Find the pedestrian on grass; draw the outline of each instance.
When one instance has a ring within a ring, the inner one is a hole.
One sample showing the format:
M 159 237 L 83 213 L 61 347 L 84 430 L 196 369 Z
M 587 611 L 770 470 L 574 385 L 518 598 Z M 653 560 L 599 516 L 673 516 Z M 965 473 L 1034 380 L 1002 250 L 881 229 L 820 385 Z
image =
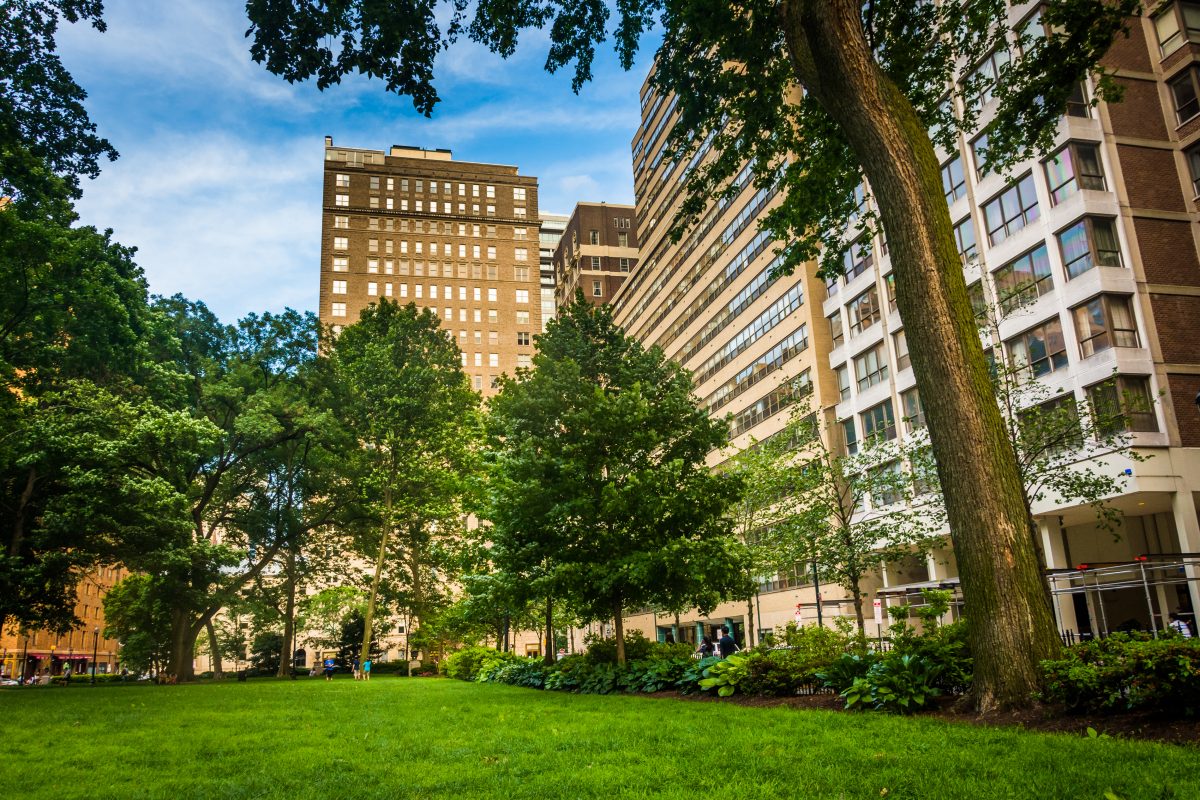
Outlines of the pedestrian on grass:
M 372 660 L 369 658 L 362 663 L 361 676 L 361 680 L 369 681 L 372 665 Z
M 696 651 L 701 659 L 712 657 L 714 653 L 714 645 L 709 636 L 703 636 L 701 643 Z
M 718 642 L 719 653 L 721 658 L 727 658 L 739 650 L 735 641 L 731 636 L 727 626 L 721 626 L 720 630 L 722 634 Z
M 324 659 L 323 663 L 325 679 L 331 682 L 336 665 L 335 659 L 331 657 Z
M 352 663 L 352 672 L 354 680 L 358 680 L 361 678 L 360 665 L 359 659 L 355 657 Z
M 1169 628 L 1177 633 L 1184 638 L 1192 638 L 1192 633 L 1189 624 L 1184 620 L 1179 612 L 1173 612 L 1170 616 Z

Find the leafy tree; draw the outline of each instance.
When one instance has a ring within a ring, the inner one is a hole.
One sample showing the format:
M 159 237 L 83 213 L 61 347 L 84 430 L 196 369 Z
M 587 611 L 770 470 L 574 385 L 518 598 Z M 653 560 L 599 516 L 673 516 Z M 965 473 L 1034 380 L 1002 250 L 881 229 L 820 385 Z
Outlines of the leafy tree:
M 117 153 L 106 140 L 98 136 L 83 104 L 87 95 L 62 64 L 55 51 L 58 26 L 63 21 L 71 23 L 87 22 L 100 31 L 105 30 L 100 0 L 9 0 L 0 19 L 0 194 L 35 201 L 21 204 L 21 211 L 63 213 L 70 207 L 61 202 L 66 197 L 79 198 L 79 176 L 96 177 L 101 158 L 116 159 Z
M 708 610 L 726 596 L 744 596 L 744 574 L 725 513 L 741 489 L 735 477 L 710 472 L 704 462 L 709 452 L 726 444 L 729 432 L 723 421 L 709 419 L 694 401 L 690 375 L 656 349 L 646 350 L 613 323 L 611 308 L 593 308 L 579 293 L 539 338 L 533 369 L 503 380 L 500 393 L 490 401 L 488 424 L 493 486 L 487 517 L 493 522 L 493 563 L 515 584 L 537 584 L 542 597 L 561 598 L 585 620 L 615 619 L 619 660 L 624 661 L 622 615 L 625 607 L 695 605 Z M 553 647 L 553 618 L 548 612 L 547 645 Z
M 407 580 L 407 604 L 418 624 L 434 606 L 437 583 L 433 572 L 440 564 L 438 557 L 461 530 L 468 476 L 472 465 L 478 403 L 461 368 L 461 354 L 454 342 L 442 332 L 436 314 L 384 300 L 365 309 L 357 323 L 344 329 L 334 343 L 330 359 L 338 414 L 359 446 L 350 454 L 366 515 L 375 525 L 359 532 L 357 546 L 361 553 L 375 556 L 374 574 L 365 614 L 365 630 L 373 626 L 383 572 L 390 553 Z M 367 659 L 369 642 L 364 637 L 360 658 Z
M 815 564 L 819 576 L 836 583 L 851 594 L 859 633 L 865 633 L 862 579 L 888 564 L 926 551 L 942 539 L 946 520 L 942 505 L 935 497 L 935 468 L 927 446 L 900 445 L 882 438 L 864 442 L 862 451 L 849 453 L 834 422 L 823 427 L 816 414 L 802 414 L 802 407 L 796 410 L 782 437 L 792 443 L 801 465 L 795 472 L 795 524 L 776 539 L 785 564 Z
M 171 625 L 169 605 L 165 601 L 161 580 L 149 575 L 135 574 L 127 577 L 112 587 L 103 598 L 105 621 L 104 637 L 121 641 L 121 663 L 136 672 L 159 672 L 166 661 L 170 646 Z
M 1039 24 L 1014 26 L 1003 0 L 949 0 L 937 3 L 902 0 L 748 0 L 738 3 L 644 1 L 619 4 L 614 36 L 621 62 L 630 67 L 641 35 L 657 22 L 664 31 L 653 80 L 657 92 L 676 96 L 678 117 L 665 152 L 676 163 L 687 163 L 703 148 L 711 154 L 685 173 L 688 191 L 676 235 L 717 197 L 731 195 L 730 178 L 747 163 L 754 163 L 757 186 L 783 181 L 785 200 L 766 218 L 766 225 L 785 245 L 786 269 L 823 253 L 825 274 L 840 274 L 840 258 L 851 240 L 883 230 L 889 243 L 900 312 L 905 321 L 914 372 L 927 404 L 927 415 L 967 603 L 973 610 L 970 638 L 977 654 L 974 699 L 980 709 L 1028 704 L 1039 682 L 1039 660 L 1052 656 L 1060 646 L 1030 543 L 1017 462 L 993 398 L 945 203 L 933 139 L 948 146 L 960 130 L 973 134 L 986 98 L 998 98 L 988 126 L 990 168 L 1002 169 L 1050 143 L 1074 86 L 1089 75 L 1139 4 L 1136 0 L 1049 0 L 1041 8 Z M 448 16 L 438 16 L 436 3 L 419 8 L 360 0 L 320 5 L 247 0 L 253 58 L 291 81 L 316 77 L 322 89 L 354 71 L 385 79 L 388 89 L 412 96 L 415 108 L 429 115 L 438 98 L 432 84 L 435 55 L 462 34 L 504 56 L 513 54 L 522 28 L 549 28 L 548 70 L 574 63 L 574 88 L 590 79 L 595 46 L 608 37 L 609 6 L 581 0 L 481 3 L 471 17 L 462 3 L 447 3 Z M 974 65 L 997 48 L 1020 53 L 994 77 L 982 71 L 959 75 L 961 64 Z M 879 213 L 863 213 L 855 191 L 865 180 Z M 1100 71 L 1099 98 L 1115 98 L 1114 84 Z

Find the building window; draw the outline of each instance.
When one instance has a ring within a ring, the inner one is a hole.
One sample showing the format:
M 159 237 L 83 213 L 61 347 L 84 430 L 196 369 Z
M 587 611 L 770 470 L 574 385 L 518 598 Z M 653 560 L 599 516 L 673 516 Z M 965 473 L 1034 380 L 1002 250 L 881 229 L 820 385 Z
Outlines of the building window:
M 896 357 L 897 366 L 897 370 L 901 371 L 910 367 L 911 363 L 907 340 L 905 331 L 901 330 L 893 336 L 894 342 L 894 349 Z
M 1020 307 L 1027 304 L 1052 291 L 1054 287 L 1048 255 L 1047 248 L 1043 245 L 1002 267 L 993 274 L 999 304 L 1003 313 L 1007 314 Z
M 949 205 L 966 195 L 965 175 L 964 175 L 961 157 L 957 156 L 941 168 L 941 171 L 944 193 Z
M 379 258 L 369 258 L 367 261 L 369 273 L 378 273 L 379 269 Z
M 334 280 L 332 283 L 332 294 L 347 294 L 347 281 L 343 280 Z
M 988 137 L 986 133 L 981 135 L 971 142 L 971 149 L 974 162 L 977 179 L 981 180 L 991 171 L 988 162 L 988 156 L 987 152 L 988 144 Z
M 901 394 L 902 415 L 905 423 L 906 431 L 910 433 L 924 428 L 926 424 L 924 409 L 917 389 L 913 388 Z
M 528 267 L 514 267 L 514 280 L 518 282 L 526 282 L 530 279 Z M 494 277 L 493 275 L 488 277 Z
M 1196 73 L 1194 67 L 1189 67 L 1180 75 L 1168 83 L 1171 92 L 1178 121 L 1181 125 L 1200 113 L 1200 102 L 1198 98 Z
M 1074 451 L 1083 446 L 1083 431 L 1080 423 L 1078 406 L 1074 394 L 1063 394 L 1055 399 L 1018 412 L 1017 422 L 1025 450 L 1030 453 L 1049 455 Z
M 526 189 L 523 187 L 513 187 L 513 199 L 516 201 L 526 201 Z
M 529 290 L 523 289 L 519 289 L 515 291 L 515 302 L 518 304 L 528 304 L 529 300 Z
M 517 331 L 517 346 L 528 346 L 531 342 L 531 334 L 527 331 Z
M 851 456 L 855 455 L 858 451 L 857 433 L 854 419 L 850 418 L 841 422 L 845 455 Z
M 497 302 L 497 289 L 494 287 L 489 287 L 487 290 L 487 296 L 488 302 Z
M 1158 432 L 1159 428 L 1150 391 L 1149 377 L 1120 375 L 1086 389 L 1093 416 L 1093 423 L 1099 433 L 1110 435 L 1124 431 L 1137 432 Z
M 1006 344 L 1012 361 L 1018 367 L 1026 369 L 1036 378 L 1067 366 L 1068 360 L 1060 318 L 1056 316 L 1046 322 L 1011 339 Z
M 626 273 L 630 271 L 631 267 L 631 259 L 627 258 L 619 258 L 619 267 L 620 271 Z
M 1070 143 L 1043 163 L 1053 206 L 1057 205 L 1081 189 L 1104 190 L 1106 186 L 1097 146 L 1083 143 Z
M 840 311 L 836 311 L 828 318 L 833 348 L 841 346 L 844 340 L 844 336 L 841 313 Z
M 492 353 L 488 353 L 488 367 L 498 367 L 499 365 L 498 354 Z
M 338 188 L 349 188 L 350 184 L 350 176 L 347 174 L 336 174 L 335 179 L 335 186 Z
M 872 386 L 887 380 L 889 372 L 886 357 L 882 346 L 876 346 L 854 359 L 858 391 L 861 392 Z
M 592 245 L 599 245 L 599 230 L 589 230 L 589 243 Z
M 627 231 L 622 231 L 618 233 L 618 246 L 626 249 L 629 245 L 629 235 Z
M 495 245 L 487 247 L 487 258 L 490 260 L 495 260 L 497 257 L 497 249 Z
M 897 432 L 892 404 L 890 399 L 869 409 L 861 415 L 863 424 L 864 439 L 868 441 L 874 441 L 891 440 L 896 438 Z
M 1123 267 L 1114 219 L 1086 217 L 1057 235 L 1058 240 L 1068 278 L 1075 278 L 1098 265 L 1114 267 Z
M 849 369 L 845 363 L 835 368 L 839 393 L 839 399 L 843 401 L 849 399 L 851 395 L 851 385 Z
M 375 282 L 367 282 L 367 296 L 378 296 L 378 284 Z
M 1153 18 L 1160 54 L 1164 57 L 1177 50 L 1186 42 L 1200 42 L 1200 4 L 1187 2 L 1176 2 L 1168 5 Z
M 399 284 L 400 294 L 400 298 L 408 298 L 408 284 Z
M 342 207 L 349 207 L 349 196 L 344 194 L 336 194 L 335 197 L 335 206 Z
M 349 259 L 345 256 L 334 256 L 332 259 L 332 269 L 336 272 L 344 272 L 348 271 L 348 265 Z
M 591 270 L 597 270 L 601 269 L 602 265 L 601 257 L 597 256 L 590 257 Z
M 336 317 L 346 317 L 346 303 L 342 302 L 335 302 L 331 304 L 331 316 Z
M 872 286 L 865 292 L 854 299 L 848 306 L 848 312 L 852 334 L 859 334 L 880 321 L 881 315 L 881 309 L 879 304 L 877 286 Z
M 885 290 L 889 311 L 897 311 L 897 305 L 895 283 L 895 273 L 889 273 L 884 278 Z
M 873 251 L 869 239 L 864 237 L 851 244 L 844 256 L 844 275 L 847 283 L 870 268 L 873 264 Z
M 985 205 L 983 210 L 990 244 L 997 245 L 1029 224 L 1039 218 L 1039 208 L 1032 174 L 1027 174 Z
M 966 100 L 968 106 L 977 110 L 982 108 L 994 99 L 995 88 L 1001 71 L 1011 60 L 1007 50 L 999 49 L 988 55 L 984 60 L 971 74 L 965 82 L 964 91 L 972 93 Z
M 592 280 L 592 296 L 597 297 L 603 296 L 602 282 L 599 280 Z
M 334 220 L 334 227 L 337 229 L 349 229 L 349 217 L 342 215 L 335 215 Z
M 959 254 L 964 265 L 978 258 L 977 243 L 972 217 L 968 217 L 954 227 L 954 233 Z
M 1186 156 L 1192 180 L 1193 192 L 1194 197 L 1200 198 L 1200 147 L 1195 147 L 1187 152 Z
M 1087 357 L 1114 347 L 1138 348 L 1140 344 L 1129 296 L 1121 295 L 1101 295 L 1072 310 L 1082 357 Z
M 528 252 L 527 248 L 514 248 L 514 260 L 519 261 L 528 261 Z
M 516 311 L 516 323 L 520 325 L 526 325 L 530 324 L 530 311 Z

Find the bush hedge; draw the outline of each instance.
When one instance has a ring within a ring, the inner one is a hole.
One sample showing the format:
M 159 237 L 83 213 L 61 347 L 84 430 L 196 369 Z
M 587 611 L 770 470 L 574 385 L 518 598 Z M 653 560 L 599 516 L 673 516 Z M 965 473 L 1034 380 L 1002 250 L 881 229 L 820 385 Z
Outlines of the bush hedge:
M 1114 712 L 1133 710 L 1148 710 L 1174 715 L 1195 715 L 1200 712 L 1200 640 L 1183 638 L 1175 634 L 1163 634 L 1156 640 L 1143 633 L 1115 633 L 1105 639 L 1082 642 L 1064 651 L 1063 658 L 1042 662 L 1045 678 L 1042 699 L 1052 703 L 1060 703 L 1075 711 Z

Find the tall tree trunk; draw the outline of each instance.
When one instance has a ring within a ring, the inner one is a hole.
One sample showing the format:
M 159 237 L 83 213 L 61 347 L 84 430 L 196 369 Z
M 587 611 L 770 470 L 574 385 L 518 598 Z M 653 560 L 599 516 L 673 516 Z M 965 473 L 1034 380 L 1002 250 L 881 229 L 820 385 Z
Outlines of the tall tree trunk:
M 546 640 L 544 659 L 545 665 L 551 665 L 555 663 L 555 650 L 554 631 L 552 611 L 553 611 L 552 598 L 548 596 L 546 600 L 545 622 Z
M 753 647 L 755 643 L 754 639 L 755 625 L 754 602 L 754 598 L 752 595 L 747 601 L 747 624 L 745 640 L 746 649 Z
M 385 507 L 384 518 L 381 528 L 381 540 L 374 571 L 365 620 L 363 641 L 360 653 L 360 664 L 369 659 L 374 617 L 381 575 L 384 563 L 389 532 L 391 527 L 392 497 L 392 489 L 389 484 L 385 489 Z M 411 626 L 407 629 L 411 635 Z
M 210 618 L 205 624 L 206 631 L 208 637 L 212 663 L 213 676 L 214 680 L 223 680 L 224 676 L 223 671 L 223 663 L 220 651 L 219 643 L 214 624 Z
M 614 602 L 614 631 L 616 642 L 617 663 L 623 666 L 626 662 L 626 656 L 622 613 L 623 613 L 622 603 L 619 599 Z
M 412 588 L 412 616 L 409 622 L 410 630 L 414 625 L 418 630 L 425 616 L 425 588 L 423 578 L 422 566 L 423 562 L 420 551 L 421 544 L 420 539 L 421 534 L 420 523 L 413 523 L 409 528 L 409 548 L 408 546 L 410 576 Z
M 170 651 L 166 670 L 168 674 L 174 675 L 177 682 L 188 682 L 194 680 L 195 675 L 193 658 L 197 636 L 203 625 L 196 626 L 185 611 L 172 611 L 172 618 Z
M 892 255 L 898 307 L 908 335 L 912 364 L 925 406 L 961 579 L 975 664 L 973 695 L 979 710 L 1029 705 L 1040 682 L 1039 661 L 1053 656 L 1061 648 L 1029 537 L 1018 464 L 995 400 L 965 284 L 940 179 L 939 165 L 925 126 L 905 96 L 877 66 L 861 27 L 861 3 L 850 0 L 786 0 L 778 10 L 793 67 L 802 85 L 841 128 L 863 167 L 876 199 Z
M 865 620 L 863 610 L 863 595 L 860 584 L 860 576 L 853 574 L 848 582 L 852 595 L 857 627 L 861 635 L 865 636 Z
M 296 584 L 296 555 L 294 547 L 289 547 L 285 569 L 286 587 L 286 593 L 284 619 L 284 630 L 280 662 L 277 677 L 285 677 L 291 675 L 294 668 L 295 608 Z

